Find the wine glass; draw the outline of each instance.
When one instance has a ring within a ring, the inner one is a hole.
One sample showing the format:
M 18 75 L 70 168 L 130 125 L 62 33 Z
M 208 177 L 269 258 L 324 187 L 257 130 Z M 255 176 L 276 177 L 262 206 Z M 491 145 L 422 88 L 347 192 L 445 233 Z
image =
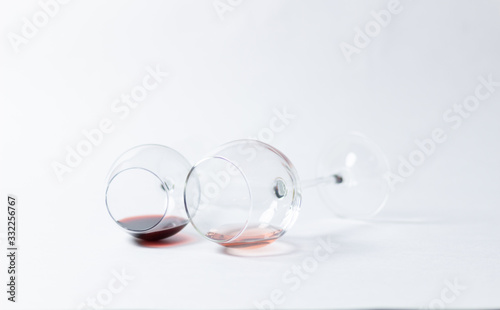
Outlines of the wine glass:
M 302 199 L 301 184 L 296 170 L 290 160 L 276 148 L 256 140 L 239 140 L 225 144 L 191 168 L 186 180 L 184 195 L 186 212 L 194 228 L 207 239 L 226 247 L 235 248 L 255 248 L 264 246 L 275 241 L 291 228 L 298 216 Z M 353 135 L 347 139 L 340 139 L 332 150 L 328 151 L 320 162 L 321 177 L 301 183 L 303 188 L 318 186 L 325 202 L 340 216 L 354 218 L 368 218 L 378 213 L 387 200 L 388 188 L 383 176 L 388 170 L 388 163 L 380 148 L 361 135 Z
M 107 177 L 105 199 L 107 210 L 114 221 L 127 232 L 137 238 L 149 241 L 154 241 L 169 237 L 179 232 L 187 225 L 188 221 L 184 206 L 183 191 L 183 186 L 191 165 L 181 154 L 170 148 L 160 145 L 151 144 L 137 146 L 123 153 L 113 164 Z

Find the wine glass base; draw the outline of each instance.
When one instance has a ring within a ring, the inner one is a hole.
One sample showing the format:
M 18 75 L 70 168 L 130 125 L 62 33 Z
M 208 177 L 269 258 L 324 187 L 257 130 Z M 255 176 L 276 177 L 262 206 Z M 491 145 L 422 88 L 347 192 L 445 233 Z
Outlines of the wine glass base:
M 318 167 L 319 175 L 331 175 L 331 182 L 320 183 L 318 189 L 323 202 L 339 217 L 362 219 L 373 217 L 382 210 L 388 198 L 389 188 L 384 176 L 389 170 L 389 165 L 387 159 L 381 149 L 374 143 L 363 135 L 357 134 L 351 134 L 333 141 L 331 148 L 322 154 Z

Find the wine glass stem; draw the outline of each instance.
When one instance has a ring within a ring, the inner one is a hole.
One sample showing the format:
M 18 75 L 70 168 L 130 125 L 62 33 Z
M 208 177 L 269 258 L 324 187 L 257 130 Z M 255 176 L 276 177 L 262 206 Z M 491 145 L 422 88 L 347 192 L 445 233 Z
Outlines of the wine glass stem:
M 303 181 L 301 182 L 302 188 L 308 188 L 317 186 L 321 184 L 330 183 L 341 184 L 343 181 L 343 177 L 339 174 L 334 174 L 329 176 L 316 178 L 314 179 Z

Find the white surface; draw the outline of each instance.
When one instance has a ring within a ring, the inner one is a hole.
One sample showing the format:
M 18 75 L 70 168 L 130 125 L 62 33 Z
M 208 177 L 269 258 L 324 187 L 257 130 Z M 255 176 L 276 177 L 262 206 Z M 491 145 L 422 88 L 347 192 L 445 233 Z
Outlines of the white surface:
M 19 32 L 23 17 L 30 17 L 40 9 L 36 1 L 1 3 L 0 18 L 4 38 L 0 46 L 0 194 L 15 193 L 20 199 L 20 273 L 19 302 L 15 307 L 1 298 L 1 304 L 13 309 L 74 308 L 106 287 L 114 270 L 124 270 L 135 277 L 107 306 L 111 308 L 255 308 L 255 302 L 268 298 L 273 288 L 287 291 L 281 308 L 424 307 L 440 296 L 449 280 L 468 287 L 446 307 L 500 307 L 500 197 L 499 92 L 495 93 L 455 131 L 442 118 L 444 112 L 474 92 L 479 76 L 491 75 L 500 81 L 500 3 L 492 1 L 402 1 L 403 11 L 348 64 L 338 47 L 342 41 L 352 42 L 355 27 L 362 27 L 371 20 L 370 11 L 387 7 L 387 1 L 302 1 L 245 1 L 220 21 L 210 1 L 72 1 L 16 54 L 7 40 L 7 32 Z M 268 126 L 274 109 L 285 109 L 296 116 L 283 131 L 276 133 L 271 143 L 290 157 L 303 179 L 316 176 L 316 160 L 331 138 L 355 130 L 366 134 L 382 147 L 395 171 L 401 157 L 415 150 L 414 140 L 430 137 L 433 128 L 445 128 L 449 138 L 403 184 L 399 184 L 379 218 L 407 221 L 362 223 L 337 220 L 312 190 L 304 192 L 303 210 L 296 225 L 286 236 L 261 253 L 264 257 L 239 257 L 199 238 L 190 227 L 183 232 L 186 244 L 156 249 L 140 247 L 111 222 L 103 204 L 104 178 L 114 158 L 133 145 L 155 142 L 173 147 L 195 162 L 220 143 L 255 135 Z M 60 183 L 51 169 L 51 162 L 64 160 L 66 146 L 75 146 L 83 137 L 82 130 L 94 129 L 105 116 L 113 120 L 116 129 Z M 171 75 L 122 121 L 111 109 L 112 101 L 142 81 L 148 67 L 159 65 Z M 294 292 L 282 279 L 284 273 L 307 258 L 324 235 L 331 235 L 336 251 Z M 0 266 L 5 266 L 5 255 L 0 256 Z

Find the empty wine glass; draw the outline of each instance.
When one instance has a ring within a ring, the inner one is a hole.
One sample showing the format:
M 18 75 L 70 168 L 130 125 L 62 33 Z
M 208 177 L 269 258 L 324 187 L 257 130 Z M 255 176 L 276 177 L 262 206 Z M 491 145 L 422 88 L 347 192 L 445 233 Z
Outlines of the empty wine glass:
M 254 248 L 270 244 L 283 235 L 296 222 L 301 204 L 301 185 L 297 172 L 290 160 L 282 153 L 272 146 L 256 140 L 238 140 L 224 145 L 196 164 L 189 172 L 184 189 L 185 208 L 191 222 L 197 231 L 206 238 L 227 247 Z M 366 218 L 374 215 L 382 208 L 387 198 L 388 188 L 383 176 L 388 169 L 387 161 L 379 148 L 361 135 L 353 135 L 348 139 L 339 140 L 333 149 L 325 153 L 325 157 L 321 160 L 320 171 L 322 176 L 302 183 L 303 188 L 318 186 L 322 196 L 338 215 L 346 217 Z
M 191 167 L 190 163 L 178 152 L 165 146 L 151 144 L 137 146 L 123 153 L 113 164 L 107 177 L 105 199 L 107 210 L 115 222 L 126 231 L 135 237 L 144 240 L 153 241 L 169 237 L 177 233 L 187 225 L 188 221 L 184 206 L 183 195 L 183 188 L 186 177 Z

